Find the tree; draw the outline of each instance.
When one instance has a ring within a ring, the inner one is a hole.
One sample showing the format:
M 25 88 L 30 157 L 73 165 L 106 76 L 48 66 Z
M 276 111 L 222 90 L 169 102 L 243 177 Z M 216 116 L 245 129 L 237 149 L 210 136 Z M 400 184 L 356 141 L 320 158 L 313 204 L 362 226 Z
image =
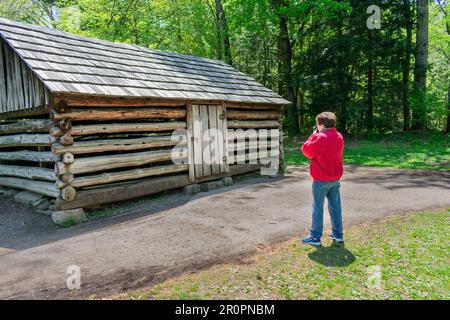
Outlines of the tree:
M 443 0 L 437 0 L 437 4 L 445 19 L 445 30 L 449 39 L 447 42 L 447 49 L 450 50 L 450 45 L 449 47 L 450 39 L 450 18 L 449 7 L 448 3 Z M 447 80 L 448 85 L 447 94 L 447 114 L 446 127 L 445 131 L 446 133 L 450 133 L 450 80 L 448 75 Z M 443 50 L 443 53 L 447 59 L 447 61 L 450 60 L 450 54 L 447 50 Z
M 413 96 L 415 105 L 415 109 L 413 112 L 412 128 L 416 130 L 425 130 L 426 103 L 427 73 L 428 47 L 428 24 L 429 20 L 428 15 L 428 0 L 417 0 L 417 24 L 416 39 L 415 58 L 414 81 L 414 92 Z
M 215 0 L 216 17 L 218 29 L 218 36 L 219 40 L 218 51 L 218 59 L 224 59 L 224 61 L 230 65 L 233 65 L 232 59 L 230 41 L 228 27 L 224 9 L 222 5 L 222 0 Z
M 292 46 L 289 33 L 288 24 L 288 18 L 287 11 L 289 8 L 289 2 L 286 0 L 271 0 L 271 3 L 277 14 L 279 26 L 278 47 L 278 55 L 281 62 L 282 76 L 283 76 L 286 95 L 287 100 L 291 102 L 287 107 L 288 121 L 288 132 L 293 135 L 299 132 L 298 117 L 298 113 L 294 91 L 294 87 L 292 75 Z
M 402 90 L 403 121 L 403 130 L 406 131 L 410 129 L 411 123 L 411 116 L 409 102 L 409 96 L 410 92 L 409 89 L 410 73 L 411 59 L 412 43 L 413 21 L 411 10 L 411 0 L 403 0 L 403 4 L 402 8 L 404 13 L 404 26 L 406 30 L 404 57 L 402 63 L 402 81 L 403 85 Z

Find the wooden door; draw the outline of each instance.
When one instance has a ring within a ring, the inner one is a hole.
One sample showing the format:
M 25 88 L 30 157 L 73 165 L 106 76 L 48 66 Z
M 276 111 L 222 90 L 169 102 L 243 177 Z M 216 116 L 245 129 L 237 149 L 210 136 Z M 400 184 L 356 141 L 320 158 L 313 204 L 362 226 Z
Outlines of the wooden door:
M 189 172 L 190 180 L 194 181 L 199 178 L 221 174 L 229 171 L 228 158 L 227 129 L 227 125 L 225 113 L 225 108 L 221 105 L 190 105 L 188 108 L 188 134 Z

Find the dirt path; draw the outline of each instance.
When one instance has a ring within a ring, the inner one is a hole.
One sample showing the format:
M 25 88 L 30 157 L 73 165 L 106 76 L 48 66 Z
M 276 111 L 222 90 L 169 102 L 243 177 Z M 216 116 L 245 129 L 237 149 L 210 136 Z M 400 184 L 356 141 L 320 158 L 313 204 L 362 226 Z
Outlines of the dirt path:
M 84 298 L 94 293 L 101 296 L 150 285 L 182 272 L 194 271 L 216 263 L 237 259 L 254 252 L 257 245 L 268 244 L 305 234 L 310 224 L 310 180 L 307 172 L 301 168 L 294 168 L 283 179 L 257 179 L 236 184 L 232 187 L 191 197 L 176 195 L 169 202 L 170 208 L 160 203 L 141 211 L 122 216 L 106 218 L 67 229 L 54 228 L 45 217 L 30 213 L 28 209 L 15 205 L 9 200 L 0 200 L 0 298 Z M 348 225 L 372 220 L 389 214 L 450 206 L 450 172 L 429 172 L 360 168 L 347 168 L 343 184 L 344 223 Z M 70 264 L 81 267 L 81 290 L 70 291 L 66 288 L 67 268 Z

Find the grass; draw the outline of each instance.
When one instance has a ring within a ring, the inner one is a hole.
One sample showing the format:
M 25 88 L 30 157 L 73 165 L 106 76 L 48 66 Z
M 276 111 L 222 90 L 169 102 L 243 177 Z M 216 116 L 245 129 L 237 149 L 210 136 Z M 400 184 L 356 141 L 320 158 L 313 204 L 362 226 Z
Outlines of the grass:
M 302 245 L 295 239 L 271 247 L 259 248 L 259 253 L 241 263 L 233 263 L 220 265 L 192 274 L 183 275 L 168 280 L 151 288 L 115 297 L 119 299 L 450 299 L 450 265 L 449 260 L 450 238 L 450 208 L 443 210 L 423 212 L 386 217 L 374 223 L 352 227 L 347 230 L 345 245 L 338 245 L 326 240 L 323 247 L 318 249 Z
M 346 138 L 346 145 L 344 153 L 344 163 L 347 164 L 408 169 L 437 170 L 450 170 L 450 141 L 449 137 L 440 133 L 417 134 L 409 133 L 404 133 L 400 134 L 393 134 L 381 137 L 376 137 L 369 139 L 356 140 L 352 138 Z M 307 165 L 310 161 L 303 156 L 300 150 L 301 145 L 308 137 L 300 136 L 286 139 L 285 146 L 285 162 L 289 165 Z

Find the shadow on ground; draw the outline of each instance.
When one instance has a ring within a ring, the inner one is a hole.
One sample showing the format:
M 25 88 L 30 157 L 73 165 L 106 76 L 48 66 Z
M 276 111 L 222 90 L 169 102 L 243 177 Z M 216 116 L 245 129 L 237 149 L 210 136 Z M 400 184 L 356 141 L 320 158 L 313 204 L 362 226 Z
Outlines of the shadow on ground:
M 356 166 L 349 166 L 348 171 L 353 173 L 357 171 L 364 174 L 353 175 L 344 177 L 345 181 L 360 184 L 376 184 L 393 191 L 405 188 L 428 188 L 432 187 L 450 190 L 450 171 L 433 171 L 409 170 L 384 168 L 379 168 L 375 170 L 371 168 Z
M 256 189 L 273 187 L 273 183 L 287 178 L 282 176 L 274 178 L 265 177 L 249 174 L 237 178 L 234 185 L 207 192 L 203 192 L 195 195 L 187 195 L 178 189 L 154 195 L 110 205 L 102 206 L 97 210 L 112 211 L 108 215 L 97 218 L 93 217 L 89 222 L 67 228 L 58 227 L 53 224 L 49 216 L 33 212 L 29 207 L 14 201 L 12 197 L 0 197 L 0 256 L 18 251 L 24 250 L 57 241 L 108 228 L 119 224 L 128 222 L 184 205 L 192 200 L 215 195 L 217 197 L 230 191 L 249 186 Z M 143 203 L 128 208 L 127 205 L 139 202 Z M 88 217 L 92 214 L 92 210 L 87 210 Z
M 317 248 L 314 252 L 308 254 L 309 258 L 314 261 L 325 266 L 330 267 L 346 267 L 353 263 L 356 259 L 352 252 L 347 249 L 343 243 L 339 244 L 334 241 L 331 246 L 327 247 L 322 246 Z

